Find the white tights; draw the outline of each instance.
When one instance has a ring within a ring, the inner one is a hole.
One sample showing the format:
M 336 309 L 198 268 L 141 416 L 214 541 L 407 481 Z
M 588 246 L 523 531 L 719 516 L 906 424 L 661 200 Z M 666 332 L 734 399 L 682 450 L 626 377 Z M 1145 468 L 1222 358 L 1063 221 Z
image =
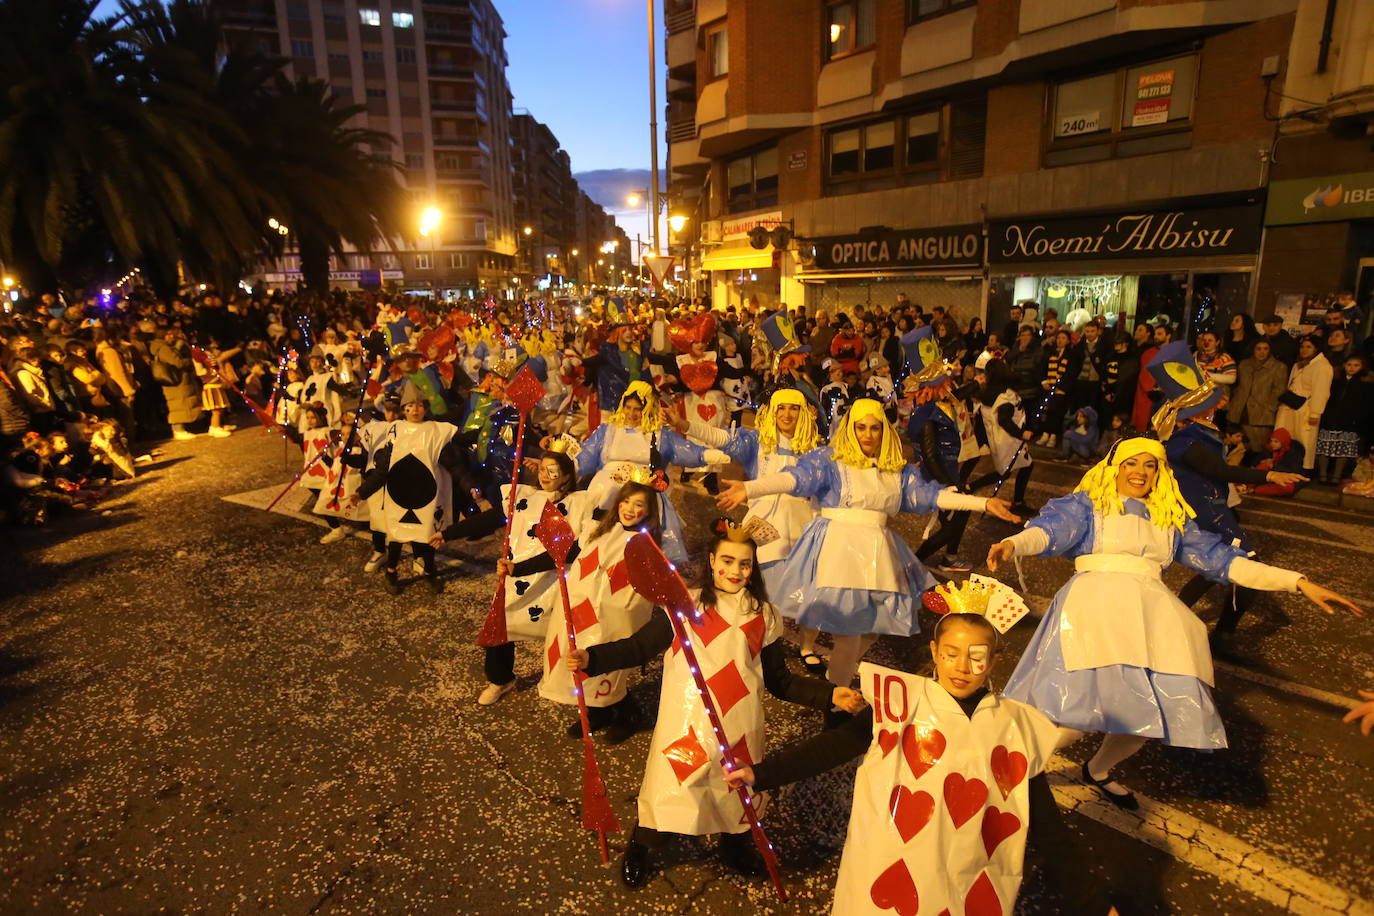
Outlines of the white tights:
M 860 636 L 833 636 L 833 647 L 828 667 L 827 678 L 835 686 L 850 687 L 860 661 L 877 639 L 877 634 L 868 634 Z
M 799 654 L 803 656 L 810 654 L 815 654 L 816 647 L 819 634 L 819 630 L 808 627 L 799 627 L 800 641 Z
M 1141 736 L 1121 734 L 1107 734 L 1104 738 L 1097 752 L 1088 762 L 1088 770 L 1093 779 L 1105 780 L 1113 768 L 1139 751 L 1148 739 Z

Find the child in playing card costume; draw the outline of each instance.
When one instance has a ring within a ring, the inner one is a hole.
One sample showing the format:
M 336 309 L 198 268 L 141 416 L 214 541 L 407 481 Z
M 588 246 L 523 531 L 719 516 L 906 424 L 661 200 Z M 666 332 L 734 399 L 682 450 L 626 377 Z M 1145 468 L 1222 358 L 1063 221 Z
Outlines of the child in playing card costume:
M 862 397 L 850 409 L 827 446 L 810 451 L 793 466 L 748 483 L 733 481 L 723 486 L 717 504 L 728 511 L 746 500 L 781 493 L 817 500 L 822 508 L 792 548 L 780 578 L 778 602 L 782 612 L 802 625 L 835 635 L 828 675 L 835 686 L 849 686 L 860 659 L 879 635 L 913 635 L 920 628 L 915 606 L 920 594 L 935 584 L 931 575 L 911 552 L 904 539 L 887 529 L 888 517 L 899 512 L 924 514 L 935 508 L 985 511 L 1016 522 L 1005 501 L 971 496 L 941 487 L 921 474 L 919 467 L 905 462 L 898 434 L 886 417 L 882 403 Z
M 302 427 L 300 431 L 284 428 L 284 433 L 302 448 L 302 472 L 301 485 L 311 496 L 307 504 L 313 509 L 321 505 L 323 495 L 330 479 L 331 469 L 336 462 L 338 431 L 329 426 L 324 408 L 317 406 L 302 407 L 300 422 Z M 346 533 L 336 536 L 335 532 L 340 526 L 339 514 L 319 513 L 325 515 L 330 531 L 320 538 L 321 544 L 343 539 Z
M 583 443 L 576 459 L 579 477 L 593 474 L 588 490 L 591 509 L 608 509 L 619 485 L 631 471 L 661 471 L 665 476 L 671 466 L 691 468 L 727 462 L 730 458 L 722 452 L 690 443 L 674 429 L 663 425 L 658 399 L 650 383 L 636 380 L 628 385 L 618 407 Z M 686 563 L 687 557 L 682 538 L 682 521 L 665 492 L 658 492 L 658 517 L 662 519 L 664 553 L 678 566 Z
M 390 442 L 397 421 L 401 419 L 401 399 L 395 395 L 381 398 L 379 410 L 381 417 L 375 417 L 362 425 L 358 431 L 359 440 L 366 452 L 366 462 L 364 468 L 364 477 L 375 468 L 377 454 Z M 386 526 L 384 509 L 386 498 L 384 488 L 380 488 L 367 498 L 366 502 L 372 551 L 364 566 L 364 572 L 373 573 L 380 569 L 386 559 Z
M 334 436 L 330 447 L 333 451 L 326 467 L 327 472 L 312 511 L 327 518 L 331 530 L 321 539 L 321 543 L 332 543 L 347 538 L 355 526 L 359 527 L 369 519 L 369 504 L 365 501 L 356 501 L 352 499 L 361 483 L 368 460 L 368 452 L 355 429 L 356 414 L 349 412 L 342 414 L 341 427 Z
M 589 677 L 642 665 L 665 652 L 658 718 L 638 799 L 638 822 L 622 862 L 622 881 L 629 887 L 640 887 L 648 879 L 649 850 L 659 845 L 663 832 L 690 835 L 722 834 L 720 852 L 726 865 L 744 874 L 759 873 L 749 828 L 739 797 L 716 776 L 722 753 L 685 655 L 675 643 L 674 628 L 665 610 L 659 608 L 650 621 L 630 637 L 577 650 L 564 661 L 569 669 L 584 670 Z M 834 703 L 856 712 L 862 704 L 858 692 L 817 679 L 789 674 L 782 643 L 782 618 L 769 602 L 755 559 L 757 550 L 746 530 L 720 518 L 708 546 L 708 573 L 703 586 L 692 595 L 703 615 L 701 623 L 688 625 L 696 660 L 710 687 L 723 729 L 738 760 L 752 761 L 764 751 L 764 719 L 760 686 L 782 700 L 827 710 Z
M 662 476 L 639 469 L 619 487 L 610 509 L 598 523 L 584 523 L 576 545 L 567 555 L 566 572 L 571 622 L 579 643 L 600 643 L 628 637 L 647 623 L 653 610 L 651 604 L 631 587 L 625 565 L 625 546 L 631 537 L 645 529 L 657 539 L 661 530 L 660 494 L 649 481 Z M 633 735 L 639 724 L 636 708 L 627 691 L 628 674 L 622 670 L 587 678 L 582 685 L 591 732 L 605 730 L 608 743 L 619 744 Z M 568 656 L 564 607 L 561 598 L 553 604 L 544 639 L 544 669 L 538 692 L 547 699 L 576 708 L 573 676 L 563 660 Z M 567 732 L 569 737 L 581 738 L 581 721 L 574 721 Z
M 389 594 L 400 594 L 397 571 L 403 546 L 410 543 L 413 554 L 423 562 L 425 580 L 435 595 L 443 592 L 443 583 L 438 579 L 431 537 L 449 523 L 452 516 L 452 490 L 455 477 L 464 493 L 471 491 L 473 482 L 468 476 L 465 463 L 454 440 L 459 431 L 456 426 L 427 419 L 427 400 L 415 385 L 407 384 L 401 399 L 403 419 L 394 423 L 387 442 L 375 453 L 373 470 L 367 474 L 354 496 L 355 501 L 365 499 L 385 487 L 385 500 L 382 511 L 388 543 L 388 552 L 385 567 L 385 587 Z
M 861 688 L 870 707 L 836 728 L 724 776 L 728 784 L 746 783 L 765 791 L 818 774 L 863 754 L 855 779 L 852 809 L 832 907 L 833 914 L 957 913 L 969 916 L 1011 916 L 1019 889 L 1028 834 L 1045 853 L 1045 864 L 1070 870 L 1073 860 L 1054 800 L 1041 774 L 1061 739 L 1060 730 L 1041 712 L 988 690 L 987 681 L 998 650 L 999 628 L 979 611 L 990 595 L 1008 589 L 993 580 L 992 589 L 949 584 L 938 589 L 953 611 L 940 619 L 929 645 L 935 668 L 934 679 L 869 664 L 860 667 Z M 1064 913 L 1106 913 L 1107 904 L 1085 905 L 1077 899 Z M 1085 894 L 1082 878 L 1071 879 L 1060 890 L 1077 895 Z
M 1135 796 L 1110 778 L 1110 771 L 1154 737 L 1170 745 L 1210 750 L 1227 747 L 1224 729 L 1212 698 L 1213 669 L 1206 628 L 1161 580 L 1161 573 L 1176 561 L 1215 580 L 1262 590 L 1300 592 L 1329 612 L 1334 602 L 1360 613 L 1347 599 L 1309 581 L 1300 573 L 1251 561 L 1243 548 L 1197 525 L 1170 469 L 1163 444 L 1153 438 L 1135 437 L 1121 440 L 1083 479 L 1074 493 L 1050 501 L 1022 531 L 990 547 L 987 564 L 993 569 L 1014 556 L 1074 556 L 1077 572 L 1057 594 L 1007 684 L 1006 695 L 1036 707 L 1062 727 L 1106 735 L 1096 755 L 1083 765 L 1083 779 L 1120 808 L 1137 808 Z
M 815 412 L 800 390 L 792 388 L 780 388 L 772 393 L 767 404 L 757 413 L 755 429 L 716 430 L 693 423 L 688 425 L 688 435 L 723 451 L 742 466 L 748 481 L 765 477 L 796 465 L 800 458 L 822 444 L 816 429 Z M 751 499 L 747 514 L 769 524 L 777 537 L 760 546 L 757 558 L 759 571 L 770 595 L 778 596 L 784 562 L 798 538 L 815 517 L 819 507 L 814 499 L 782 493 Z M 816 653 L 818 630 L 803 628 L 799 655 L 809 672 L 824 673 L 824 663 Z

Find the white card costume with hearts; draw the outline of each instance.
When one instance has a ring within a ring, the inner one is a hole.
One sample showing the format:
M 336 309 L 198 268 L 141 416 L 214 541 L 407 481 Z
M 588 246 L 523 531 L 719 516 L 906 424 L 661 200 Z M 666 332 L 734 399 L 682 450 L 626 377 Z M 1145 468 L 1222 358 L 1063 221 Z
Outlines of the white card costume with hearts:
M 647 828 L 689 835 L 744 832 L 750 829 L 739 798 L 720 777 L 722 753 L 677 638 L 665 656 L 658 715 L 638 800 L 638 823 Z M 782 617 L 768 604 L 760 614 L 747 612 L 748 593 L 717 595 L 717 608 L 704 610 L 702 624 L 691 625 L 688 635 L 735 757 L 741 765 L 751 765 L 764 756 L 763 675 L 760 652 L 782 634 Z
M 699 359 L 689 354 L 678 355 L 677 362 L 680 379 L 689 390 L 683 397 L 684 412 L 689 422 L 696 422 L 720 429 L 728 427 L 730 419 L 731 400 L 715 384 L 718 380 L 718 366 L 715 352 L 708 352 Z M 701 384 L 708 378 L 712 380 L 710 385 Z
M 386 499 L 383 509 L 386 533 L 390 541 L 405 543 L 424 543 L 451 523 L 451 477 L 439 462 L 440 454 L 457 433 L 459 428 L 451 424 L 429 420 L 417 423 L 401 420 L 393 424 L 390 454 L 385 485 Z
M 897 914 L 901 916 L 1011 916 L 1021 881 L 1029 811 L 1028 780 L 1043 771 L 1057 741 L 1057 727 L 1035 709 L 989 692 L 970 718 L 954 698 L 934 680 L 866 663 L 859 668 L 862 689 L 874 712 L 873 741 L 856 775 L 853 805 L 835 893 L 833 914 Z
M 544 641 L 549 620 L 555 608 L 562 605 L 556 569 L 549 569 L 526 575 L 512 575 L 505 578 L 505 607 L 508 638 L 512 641 Z M 553 494 L 536 487 L 521 485 L 517 493 L 507 557 L 517 564 L 548 555 L 535 534 L 535 528 Z M 573 491 L 554 504 L 576 532 L 580 530 L 584 519 L 585 491 Z M 509 508 L 510 484 L 501 486 L 501 509 Z
M 630 636 L 649 621 L 653 606 L 631 587 L 624 557 L 626 543 L 639 529 L 628 530 L 617 524 L 599 538 L 589 541 L 594 525 L 588 523 L 578 542 L 577 555 L 568 561 L 567 580 L 572 623 L 579 647 L 601 644 Z M 576 705 L 571 670 L 563 663 L 568 650 L 563 602 L 560 597 L 552 609 L 545 634 L 543 659 L 544 671 L 539 687 L 540 696 L 563 704 Z M 605 707 L 619 702 L 627 693 L 628 672 L 616 671 L 583 680 L 583 692 L 588 706 Z
M 330 464 L 334 462 L 333 453 L 336 446 L 333 440 L 334 431 L 326 426 L 302 431 L 301 447 L 303 452 L 302 461 L 303 475 L 300 482 L 301 486 L 310 490 L 321 490 L 328 480 Z
M 367 450 L 357 433 L 351 437 L 347 455 L 333 457 L 328 466 L 323 488 L 313 508 L 315 514 L 339 517 L 349 521 L 362 522 L 369 520 L 369 504 L 365 499 L 350 508 L 350 501 L 360 487 L 367 458 Z M 333 456 L 337 452 L 339 443 L 331 446 Z M 349 438 L 345 431 L 342 436 Z

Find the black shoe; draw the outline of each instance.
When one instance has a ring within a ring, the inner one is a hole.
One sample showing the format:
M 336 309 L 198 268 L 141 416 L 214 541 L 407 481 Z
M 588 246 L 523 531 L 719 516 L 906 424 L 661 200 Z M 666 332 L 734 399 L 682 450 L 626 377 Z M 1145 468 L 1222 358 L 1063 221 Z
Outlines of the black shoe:
M 822 657 L 814 652 L 810 652 L 800 655 L 803 666 L 808 673 L 820 677 L 824 677 L 827 670 L 826 665 Z
M 752 843 L 751 835 L 747 832 L 742 834 L 726 834 L 721 836 L 718 853 L 721 863 L 727 868 L 745 877 L 758 877 L 766 873 L 766 868 Z
M 1082 765 L 1081 773 L 1084 783 L 1096 787 L 1100 794 L 1113 804 L 1125 810 L 1137 810 L 1140 806 L 1134 794 L 1128 791 L 1123 795 L 1108 790 L 1105 786 L 1112 781 L 1110 776 L 1100 781 L 1093 778 L 1089 771 L 1087 761 Z
M 1236 634 L 1234 630 L 1215 628 L 1209 636 L 1209 648 L 1213 657 L 1226 661 L 1234 661 L 1241 660 L 1242 656 L 1238 651 Z
M 628 843 L 622 858 L 621 881 L 627 888 L 636 889 L 642 887 L 647 881 L 650 873 L 649 862 L 649 848 L 643 844 L 631 839 Z
M 437 574 L 431 573 L 425 575 L 425 579 L 426 583 L 433 594 L 438 595 L 444 593 L 444 584 Z
M 1022 519 L 1027 521 L 1036 516 L 1039 511 L 1022 502 L 1013 504 L 1011 508 L 1012 513 L 1021 517 Z
M 389 595 L 400 595 L 402 591 L 396 570 L 385 570 L 384 588 Z

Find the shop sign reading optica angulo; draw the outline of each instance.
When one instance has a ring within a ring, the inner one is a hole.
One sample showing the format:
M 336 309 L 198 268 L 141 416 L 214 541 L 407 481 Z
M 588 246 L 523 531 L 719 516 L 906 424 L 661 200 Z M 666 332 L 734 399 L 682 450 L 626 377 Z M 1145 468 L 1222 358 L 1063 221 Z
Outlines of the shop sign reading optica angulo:
M 1253 254 L 1258 250 L 1261 232 L 1261 206 L 1258 202 L 1235 206 L 1199 207 L 1035 219 L 994 220 L 989 229 L 989 262 L 994 264 L 1061 260 L 1072 261 Z
M 816 269 L 831 271 L 920 268 L 976 267 L 982 263 L 983 243 L 981 228 L 978 224 L 903 230 L 884 229 L 850 235 L 815 238 L 807 240 L 814 252 Z

